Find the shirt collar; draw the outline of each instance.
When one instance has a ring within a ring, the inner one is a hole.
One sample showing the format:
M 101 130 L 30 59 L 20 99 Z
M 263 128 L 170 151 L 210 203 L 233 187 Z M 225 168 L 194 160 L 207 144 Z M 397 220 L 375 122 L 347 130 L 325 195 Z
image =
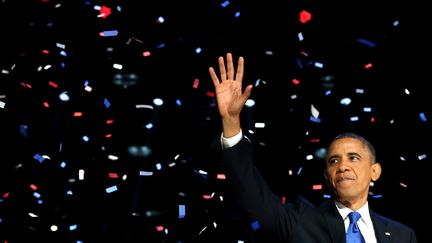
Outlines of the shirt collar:
M 359 214 L 360 212 L 361 217 L 359 220 L 363 221 L 364 224 L 371 228 L 373 228 L 373 224 L 369 213 L 369 209 L 368 202 L 366 202 L 362 207 L 357 210 L 356 210 Z M 353 210 L 345 206 L 339 202 L 335 201 L 336 206 L 343 220 L 347 219 L 348 214 L 353 211 Z

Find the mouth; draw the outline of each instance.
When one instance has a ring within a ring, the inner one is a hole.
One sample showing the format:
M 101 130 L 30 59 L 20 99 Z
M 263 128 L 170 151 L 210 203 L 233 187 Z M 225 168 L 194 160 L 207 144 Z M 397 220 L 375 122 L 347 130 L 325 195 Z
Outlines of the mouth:
M 346 176 L 341 176 L 337 178 L 336 179 L 336 183 L 341 183 L 350 181 L 354 181 L 356 179 L 353 177 L 348 176 L 344 175 Z

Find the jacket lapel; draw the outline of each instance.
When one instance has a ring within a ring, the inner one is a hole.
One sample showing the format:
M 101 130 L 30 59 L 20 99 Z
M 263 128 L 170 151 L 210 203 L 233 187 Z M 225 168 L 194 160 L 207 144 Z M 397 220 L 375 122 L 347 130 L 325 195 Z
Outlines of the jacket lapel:
M 338 243 L 345 242 L 345 231 L 343 219 L 337 210 L 335 205 L 333 201 L 332 200 L 328 200 L 324 202 L 323 202 L 319 208 L 320 210 L 323 214 L 325 219 L 328 226 L 329 232 L 331 236 L 332 242 Z
M 378 243 L 388 243 L 392 242 L 392 236 L 390 232 L 387 228 L 386 224 L 382 221 L 377 216 L 372 210 L 370 210 L 371 220 L 372 220 L 377 240 Z

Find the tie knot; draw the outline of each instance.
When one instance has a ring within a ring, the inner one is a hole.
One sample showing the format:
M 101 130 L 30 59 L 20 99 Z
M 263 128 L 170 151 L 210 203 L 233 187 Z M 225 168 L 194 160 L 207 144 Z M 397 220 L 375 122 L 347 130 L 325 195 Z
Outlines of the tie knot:
M 356 223 L 361 216 L 358 212 L 352 211 L 354 212 L 350 212 L 348 215 L 349 218 L 351 223 Z

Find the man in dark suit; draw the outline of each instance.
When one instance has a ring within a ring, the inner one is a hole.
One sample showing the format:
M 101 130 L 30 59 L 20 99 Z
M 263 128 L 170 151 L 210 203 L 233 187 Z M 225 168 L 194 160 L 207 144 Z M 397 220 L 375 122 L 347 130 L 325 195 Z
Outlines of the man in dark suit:
M 304 243 L 323 242 L 347 242 L 346 233 L 349 223 L 348 214 L 353 211 L 360 213 L 361 217 L 357 223 L 364 242 L 369 243 L 417 243 L 416 234 L 412 229 L 405 225 L 377 214 L 370 209 L 367 201 L 368 197 L 370 182 L 379 179 L 381 172 L 381 166 L 376 161 L 375 149 L 366 139 L 359 135 L 352 133 L 344 133 L 334 138 L 327 149 L 326 164 L 326 178 L 334 193 L 334 200 L 327 200 L 317 208 L 303 198 L 299 197 L 285 204 L 271 190 L 254 164 L 251 149 L 251 143 L 247 137 L 243 135 L 240 123 L 240 113 L 252 91 L 252 85 L 247 85 L 243 92 L 242 83 L 244 72 L 244 60 L 241 56 L 238 60 L 237 70 L 235 71 L 232 54 L 226 53 L 226 65 L 223 56 L 218 59 L 220 79 L 212 67 L 208 68 L 215 87 L 218 109 L 222 119 L 223 130 L 219 146 L 222 162 L 226 168 L 226 175 L 234 193 L 236 205 L 250 218 L 255 219 L 261 231 L 265 233 L 268 241 Z

